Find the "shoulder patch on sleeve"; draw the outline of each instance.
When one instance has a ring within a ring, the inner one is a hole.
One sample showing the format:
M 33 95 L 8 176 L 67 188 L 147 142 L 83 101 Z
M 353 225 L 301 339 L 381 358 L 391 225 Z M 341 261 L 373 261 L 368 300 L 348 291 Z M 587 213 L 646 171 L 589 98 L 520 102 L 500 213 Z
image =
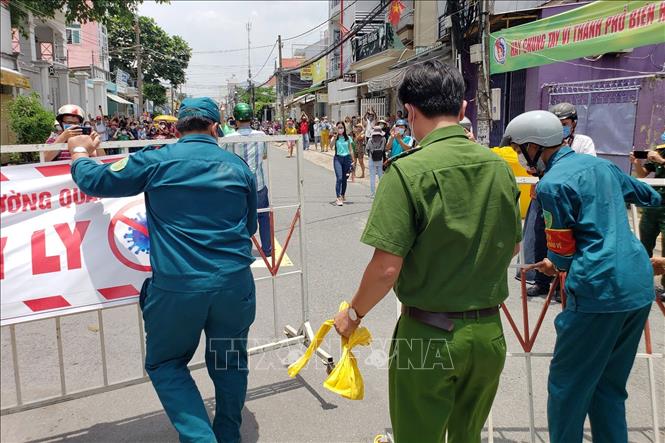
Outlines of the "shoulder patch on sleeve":
M 552 227 L 553 221 L 553 217 L 552 213 L 546 210 L 543 210 L 543 216 L 546 228 L 549 229 Z
M 553 252 L 564 257 L 571 257 L 576 251 L 576 243 L 572 229 L 547 229 L 546 227 L 545 232 L 546 234 L 547 248 Z
M 110 170 L 114 172 L 118 172 L 124 169 L 128 163 L 129 157 L 124 157 L 124 158 L 112 164 L 111 163 Z

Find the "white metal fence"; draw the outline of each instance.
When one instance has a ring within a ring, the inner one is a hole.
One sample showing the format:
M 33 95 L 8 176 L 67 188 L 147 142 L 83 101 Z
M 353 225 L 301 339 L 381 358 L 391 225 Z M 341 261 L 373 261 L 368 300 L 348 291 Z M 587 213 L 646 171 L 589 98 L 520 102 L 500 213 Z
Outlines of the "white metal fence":
M 309 306 L 307 276 L 307 262 L 305 254 L 306 235 L 304 225 L 304 194 L 302 136 L 262 136 L 249 137 L 233 136 L 221 138 L 220 142 L 226 143 L 259 141 L 271 143 L 294 141 L 296 145 L 297 177 L 297 202 L 269 207 L 258 212 L 269 212 L 272 218 L 274 211 L 287 210 L 297 210 L 290 228 L 289 236 L 294 233 L 298 236 L 298 257 L 299 269 L 279 273 L 279 262 L 275 268 L 276 259 L 274 252 L 271 258 L 275 272 L 268 276 L 254 279 L 258 281 L 272 280 L 273 324 L 276 338 L 281 333 L 285 338 L 248 349 L 248 353 L 251 355 L 300 344 L 307 346 L 314 336 L 309 320 Z M 101 385 L 72 392 L 67 385 L 67 375 L 68 371 L 61 330 L 61 318 L 71 315 L 79 315 L 79 313 L 53 316 L 53 336 L 56 343 L 60 390 L 58 394 L 27 401 L 23 397 L 23 377 L 19 363 L 18 332 L 16 323 L 2 327 L 9 330 L 16 403 L 1 409 L 0 414 L 4 415 L 84 397 L 150 381 L 145 372 L 138 376 L 114 382 L 109 381 L 106 336 L 119 331 L 105 331 L 103 312 L 120 306 L 116 305 L 107 308 L 95 309 L 86 312 L 96 312 L 99 326 L 99 350 L 101 357 L 103 380 Z M 276 281 L 282 278 L 295 275 L 300 276 L 300 326 L 296 327 L 286 325 L 280 330 L 280 301 L 277 296 Z M 121 149 L 126 155 L 130 148 L 169 144 L 178 140 L 157 140 L 110 142 L 102 143 L 101 148 L 108 149 Z M 66 144 L 37 145 L 1 145 L 0 153 L 24 152 L 40 152 L 42 159 L 44 151 L 66 149 Z M 145 359 L 144 329 L 141 311 L 135 299 L 129 299 L 126 304 L 136 304 L 140 347 L 142 363 Z M 323 350 L 319 349 L 316 353 L 330 371 L 333 366 L 333 358 Z M 201 361 L 190 364 L 192 370 L 205 367 L 205 362 Z M 268 189 L 271 194 L 270 175 L 268 172 Z M 270 169 L 270 155 L 268 155 L 266 167 Z M 274 201 L 270 194 L 269 201 Z M 262 257 L 267 262 L 270 258 Z

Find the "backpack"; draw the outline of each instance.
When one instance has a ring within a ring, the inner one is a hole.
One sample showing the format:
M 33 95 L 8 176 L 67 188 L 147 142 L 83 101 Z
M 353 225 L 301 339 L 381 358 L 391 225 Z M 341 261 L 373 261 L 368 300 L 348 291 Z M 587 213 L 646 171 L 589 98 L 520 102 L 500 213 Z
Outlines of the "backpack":
M 366 148 L 368 153 L 373 161 L 383 161 L 385 157 L 385 141 L 382 137 L 379 143 L 375 143 L 373 139 L 367 140 Z

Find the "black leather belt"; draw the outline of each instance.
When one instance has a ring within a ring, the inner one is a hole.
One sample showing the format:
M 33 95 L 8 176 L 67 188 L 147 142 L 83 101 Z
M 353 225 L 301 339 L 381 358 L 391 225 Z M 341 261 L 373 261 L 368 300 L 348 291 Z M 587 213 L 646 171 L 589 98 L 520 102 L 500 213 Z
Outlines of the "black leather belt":
M 482 309 L 460 312 L 434 312 L 422 310 L 418 308 L 402 305 L 402 314 L 408 316 L 425 324 L 450 332 L 454 329 L 454 319 L 475 319 L 492 316 L 499 312 L 499 306 Z

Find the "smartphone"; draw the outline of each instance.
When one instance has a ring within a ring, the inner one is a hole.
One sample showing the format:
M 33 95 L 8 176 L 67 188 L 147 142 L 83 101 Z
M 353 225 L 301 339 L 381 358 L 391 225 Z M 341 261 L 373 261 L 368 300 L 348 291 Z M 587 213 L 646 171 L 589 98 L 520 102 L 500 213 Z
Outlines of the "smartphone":
M 92 127 L 88 126 L 84 126 L 80 128 L 82 129 L 81 130 L 83 135 L 91 135 L 92 129 Z
M 642 150 L 635 150 L 637 151 L 633 151 L 633 154 L 636 159 L 647 159 L 648 157 L 648 152 L 650 151 Z

